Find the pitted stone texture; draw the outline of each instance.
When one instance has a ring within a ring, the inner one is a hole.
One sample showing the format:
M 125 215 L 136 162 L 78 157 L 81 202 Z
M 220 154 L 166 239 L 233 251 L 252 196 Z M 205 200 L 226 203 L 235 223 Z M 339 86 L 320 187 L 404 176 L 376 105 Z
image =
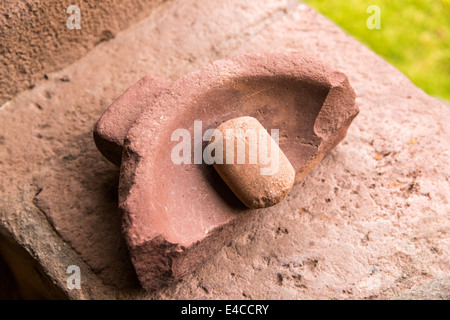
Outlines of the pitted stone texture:
M 162 0 L 131 0 L 119 1 L 105 0 L 100 2 L 93 0 L 78 2 L 51 0 L 6 0 L 1 2 L 0 11 L 0 41 L 2 48 L 0 59 L 0 105 L 11 99 L 21 91 L 33 87 L 54 71 L 65 67 L 79 59 L 94 47 L 115 37 L 115 34 L 144 18 L 153 10 L 163 2 Z M 66 12 L 70 5 L 78 5 L 80 9 L 80 29 L 69 29 L 66 22 L 76 11 Z M 71 81 L 68 74 L 64 74 L 58 79 L 63 82 Z
M 98 46 L 83 58 L 57 73 L 48 74 L 48 79 L 0 108 L 0 232 L 12 234 L 14 240 L 29 252 L 55 284 L 71 298 L 84 299 L 102 298 L 207 299 L 381 299 L 399 296 L 402 292 L 432 281 L 440 282 L 449 275 L 449 167 L 450 109 L 416 87 L 401 73 L 306 5 L 281 1 L 237 1 L 175 0 L 166 2 L 146 19 Z M 177 284 L 152 293 L 141 292 L 120 231 L 120 217 L 116 202 L 118 170 L 98 152 L 92 138 L 92 129 L 106 108 L 130 86 L 149 73 L 172 81 L 215 60 L 245 53 L 265 51 L 293 52 L 316 57 L 348 75 L 361 111 L 351 126 L 345 139 L 298 185 L 294 186 L 286 200 L 262 215 L 255 216 L 236 230 L 235 236 L 204 265 Z M 83 278 L 81 290 L 68 290 L 66 269 L 71 263 L 81 266 Z M 38 211 L 32 200 L 36 197 L 48 204 Z M 59 81 L 65 76 L 69 76 L 70 82 Z

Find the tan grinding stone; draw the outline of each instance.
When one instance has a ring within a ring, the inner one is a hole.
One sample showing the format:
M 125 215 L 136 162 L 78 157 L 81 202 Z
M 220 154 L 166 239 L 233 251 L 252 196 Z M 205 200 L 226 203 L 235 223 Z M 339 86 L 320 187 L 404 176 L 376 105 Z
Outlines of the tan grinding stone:
M 222 138 L 223 158 L 213 163 L 214 168 L 239 199 L 249 208 L 262 208 L 275 205 L 285 198 L 293 186 L 295 179 L 295 170 L 276 142 L 256 118 L 246 116 L 228 120 L 217 127 L 209 144 L 213 147 L 215 139 Z M 229 154 L 234 156 L 231 160 Z M 264 150 L 264 143 L 267 149 Z

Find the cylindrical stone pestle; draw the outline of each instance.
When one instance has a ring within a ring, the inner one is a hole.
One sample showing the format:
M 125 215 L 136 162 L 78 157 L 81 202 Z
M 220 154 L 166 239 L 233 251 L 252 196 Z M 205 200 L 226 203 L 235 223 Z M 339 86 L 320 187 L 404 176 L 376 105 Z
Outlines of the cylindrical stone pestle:
M 245 116 L 229 120 L 219 125 L 214 131 L 207 148 L 214 149 L 214 160 L 213 165 L 215 169 L 238 198 L 249 208 L 260 208 L 272 206 L 283 200 L 292 188 L 295 178 L 295 170 L 278 145 L 278 130 L 272 130 L 273 138 L 260 123 L 257 119 Z

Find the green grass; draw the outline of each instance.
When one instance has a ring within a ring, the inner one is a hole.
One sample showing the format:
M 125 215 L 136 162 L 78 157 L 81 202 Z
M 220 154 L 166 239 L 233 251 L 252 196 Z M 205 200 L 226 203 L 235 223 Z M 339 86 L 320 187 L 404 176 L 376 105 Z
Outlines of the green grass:
M 383 57 L 410 78 L 412 82 L 431 95 L 450 100 L 450 0 L 309 0 L 303 0 L 336 23 L 353 36 L 370 47 L 375 52 Z M 365 12 L 369 5 L 377 5 L 381 12 L 381 29 L 369 29 L 366 24 L 367 19 L 373 14 Z

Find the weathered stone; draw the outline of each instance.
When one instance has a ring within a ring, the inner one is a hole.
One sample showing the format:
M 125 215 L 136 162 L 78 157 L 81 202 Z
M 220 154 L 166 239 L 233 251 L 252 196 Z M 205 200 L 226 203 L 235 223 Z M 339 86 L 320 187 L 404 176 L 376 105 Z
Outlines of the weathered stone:
M 450 109 L 416 87 L 400 72 L 309 7 L 296 1 L 288 5 L 285 0 L 251 1 L 172 0 L 166 2 L 146 19 L 96 47 L 81 59 L 59 71 L 47 74 L 49 78 L 0 107 L 0 232 L 22 247 L 41 268 L 35 270 L 36 277 L 44 275 L 51 281 L 45 281 L 73 299 L 387 299 L 434 280 L 448 278 L 449 250 L 450 173 L 448 163 L 450 132 Z M 240 224 L 223 248 L 211 253 L 211 258 L 193 273 L 171 286 L 150 293 L 142 291 L 135 275 L 121 230 L 121 215 L 117 208 L 118 169 L 102 157 L 92 140 L 92 128 L 109 105 L 129 87 L 148 74 L 175 80 L 217 59 L 266 50 L 292 52 L 316 57 L 349 76 L 361 112 L 353 122 L 345 139 L 301 182 L 295 185 L 285 200 Z M 82 269 L 81 290 L 68 290 L 66 268 L 74 263 Z M 443 298 L 448 285 L 440 285 Z M 2 255 L 9 264 L 10 255 Z M 69 82 L 59 81 L 64 77 L 70 78 Z
M 441 277 L 443 278 L 438 278 L 423 285 L 413 287 L 411 290 L 404 292 L 400 295 L 393 297 L 393 299 L 398 300 L 450 300 L 450 277 Z
M 145 77 L 139 81 L 130 88 L 113 103 L 102 116 L 97 123 L 94 129 L 94 139 L 97 147 L 108 160 L 117 165 L 120 165 L 122 153 L 123 142 L 128 130 L 144 108 L 152 104 L 155 99 L 163 89 L 169 87 L 170 81 L 156 77 Z
M 113 39 L 116 33 L 144 18 L 163 2 L 162 0 L 126 0 L 118 2 L 113 0 L 105 0 L 100 3 L 94 0 L 87 0 L 83 4 L 54 0 L 5 0 L 0 7 L 0 42 L 2 46 L 0 61 L 0 105 L 12 98 L 21 91 L 34 86 L 40 81 L 47 78 L 50 73 L 67 66 L 83 56 L 91 49 L 103 42 Z M 80 11 L 80 29 L 68 29 L 66 20 L 74 21 L 75 10 L 66 10 L 72 5 L 79 5 Z M 67 75 L 62 74 L 57 81 L 67 82 L 71 80 Z

